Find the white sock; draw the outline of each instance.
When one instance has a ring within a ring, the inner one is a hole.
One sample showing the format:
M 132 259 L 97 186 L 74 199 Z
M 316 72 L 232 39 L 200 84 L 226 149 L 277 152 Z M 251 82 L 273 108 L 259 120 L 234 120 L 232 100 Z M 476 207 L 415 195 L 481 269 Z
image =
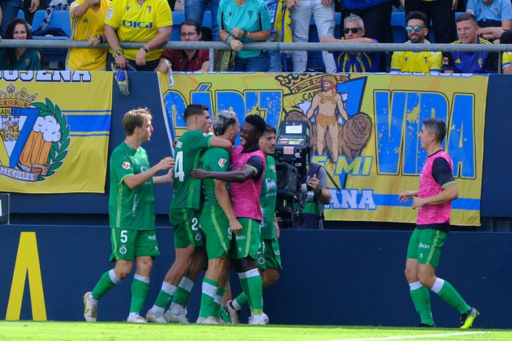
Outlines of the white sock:
M 432 291 L 437 294 L 441 291 L 444 285 L 444 280 L 440 278 L 437 278 L 431 290 Z

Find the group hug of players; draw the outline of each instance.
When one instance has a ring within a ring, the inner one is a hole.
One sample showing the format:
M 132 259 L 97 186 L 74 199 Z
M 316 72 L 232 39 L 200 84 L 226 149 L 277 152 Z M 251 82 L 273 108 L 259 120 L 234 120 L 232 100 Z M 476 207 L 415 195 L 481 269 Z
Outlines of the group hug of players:
M 188 129 L 175 143 L 174 158 L 168 157 L 161 160 L 156 166 L 150 167 L 146 151 L 140 146 L 150 139 L 153 130 L 151 114 L 145 109 L 132 110 L 125 114 L 123 124 L 127 137 L 113 152 L 110 160 L 111 180 L 109 207 L 112 247 L 111 261 L 116 261 L 115 268 L 104 273 L 92 291 L 84 295 L 84 316 L 87 321 L 97 321 L 98 300 L 116 284 L 129 275 L 135 260 L 136 270 L 132 284 L 132 297 L 128 322 L 187 323 L 187 301 L 195 281 L 207 263 L 207 268 L 202 285 L 200 313 L 196 323 L 205 324 L 223 324 L 226 320 L 237 324 L 242 306 L 248 303 L 251 311 L 250 324 L 267 324 L 269 319 L 263 312 L 262 290 L 277 281 L 281 267 L 278 239 L 279 228 L 275 214 L 276 194 L 276 170 L 273 156 L 276 139 L 276 130 L 257 115 L 248 115 L 240 128 L 236 113 L 229 111 L 219 111 L 212 122 L 208 108 L 199 104 L 190 104 L 183 113 Z M 174 231 L 175 260 L 165 277 L 155 303 L 143 318 L 141 313 L 149 288 L 149 279 L 154 258 L 159 252 L 155 233 L 153 184 L 173 183 L 173 194 L 170 205 L 169 215 Z M 231 268 L 237 272 L 243 292 L 232 301 L 228 280 Z M 240 138 L 240 145 L 233 147 L 238 134 Z M 166 175 L 156 176 L 161 170 L 169 170 Z

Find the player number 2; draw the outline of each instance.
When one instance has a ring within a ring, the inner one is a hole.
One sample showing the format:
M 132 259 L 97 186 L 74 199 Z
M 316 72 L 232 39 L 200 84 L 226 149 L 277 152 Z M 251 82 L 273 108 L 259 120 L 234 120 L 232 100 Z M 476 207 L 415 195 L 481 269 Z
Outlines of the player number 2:
M 175 161 L 174 176 L 175 178 L 179 178 L 179 181 L 182 182 L 184 181 L 183 160 L 183 153 L 184 152 L 180 151 L 175 155 Z
M 198 230 L 198 219 L 196 218 L 192 218 L 191 222 L 192 222 L 191 230 L 196 231 Z

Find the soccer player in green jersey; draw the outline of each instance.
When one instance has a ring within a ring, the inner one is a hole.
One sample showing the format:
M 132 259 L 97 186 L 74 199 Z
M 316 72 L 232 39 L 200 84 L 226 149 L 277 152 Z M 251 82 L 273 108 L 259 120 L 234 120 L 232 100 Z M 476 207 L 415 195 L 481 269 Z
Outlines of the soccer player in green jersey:
M 145 319 L 140 315 L 149 287 L 149 279 L 152 267 L 153 258 L 159 255 L 159 251 L 155 231 L 154 191 L 153 185 L 172 182 L 173 158 L 169 157 L 163 158 L 156 166 L 150 167 L 147 152 L 140 146 L 145 142 L 149 141 L 153 132 L 152 117 L 147 109 L 135 109 L 126 113 L 122 121 L 126 134 L 125 140 L 112 152 L 110 160 L 110 181 L 109 214 L 111 232 L 112 250 L 111 261 L 115 261 L 115 267 L 102 275 L 92 292 L 87 292 L 84 296 L 84 317 L 87 322 L 96 322 L 98 301 L 101 297 L 118 283 L 130 274 L 134 260 L 136 264 L 136 272 L 131 286 L 132 297 L 129 315 L 127 321 L 134 323 L 146 323 Z M 159 171 L 171 169 L 166 175 L 155 176 Z
M 167 273 L 158 296 L 153 306 L 146 316 L 148 321 L 157 323 L 174 322 L 187 323 L 185 306 L 194 282 L 200 272 L 206 264 L 206 256 L 204 248 L 204 237 L 199 222 L 200 197 L 201 181 L 190 178 L 190 172 L 198 166 L 201 153 L 206 149 L 212 147 L 224 148 L 230 153 L 232 149 L 232 143 L 225 139 L 207 134 L 211 125 L 211 121 L 208 107 L 200 104 L 189 104 L 185 110 L 184 115 L 188 131 L 183 134 L 176 143 L 173 191 L 169 212 L 170 220 L 174 228 L 175 261 Z M 165 313 L 165 309 L 172 300 L 172 307 Z
M 260 198 L 260 203 L 263 214 L 263 219 L 261 225 L 261 240 L 257 263 L 258 268 L 263 282 L 263 290 L 275 283 L 279 278 L 279 272 L 282 268 L 278 239 L 280 235 L 280 230 L 275 212 L 277 193 L 277 178 L 274 154 L 276 142 L 276 129 L 267 123 L 265 132 L 261 137 L 259 141 L 260 148 L 266 156 L 266 166 Z M 243 305 L 247 302 L 247 296 L 242 292 L 237 298 L 227 304 L 227 309 L 229 313 L 232 323 L 239 323 L 239 315 Z M 268 324 L 268 317 L 263 313 L 266 319 Z
M 243 229 L 235 216 L 225 181 L 210 179 L 203 180 L 202 207 L 200 221 L 205 236 L 208 259 L 208 267 L 202 285 L 202 294 L 199 318 L 196 323 L 203 324 L 221 324 L 220 317 L 220 305 L 224 296 L 231 263 L 228 257 L 228 252 L 233 233 L 238 233 Z M 213 121 L 213 129 L 216 136 L 226 139 L 234 143 L 238 134 L 239 126 L 237 116 L 234 112 L 223 110 L 218 113 Z M 207 171 L 225 172 L 229 170 L 230 156 L 228 152 L 221 148 L 211 148 L 204 151 L 199 167 Z
M 266 161 L 265 156 L 259 147 L 259 140 L 265 131 L 266 125 L 264 119 L 257 115 L 248 115 L 239 132 L 241 145 L 232 150 L 230 172 L 216 172 L 197 169 L 192 172 L 192 177 L 204 179 L 211 178 L 231 182 L 230 187 L 231 201 L 234 212 L 243 229 L 232 240 L 228 255 L 232 261 L 233 267 L 239 276 L 242 287 L 247 296 L 253 317 L 249 324 L 266 324 L 263 312 L 262 289 L 262 280 L 256 266 L 256 261 L 261 238 L 260 233 L 260 226 L 262 219 L 262 214 L 260 204 L 260 198 Z

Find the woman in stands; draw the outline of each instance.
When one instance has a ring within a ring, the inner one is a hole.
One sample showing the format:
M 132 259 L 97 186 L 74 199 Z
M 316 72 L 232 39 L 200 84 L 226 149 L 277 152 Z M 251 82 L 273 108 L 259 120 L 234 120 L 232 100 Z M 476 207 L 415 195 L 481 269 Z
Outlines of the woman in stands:
M 21 47 L 15 48 L 6 48 L 0 51 L 0 70 L 41 70 L 41 54 L 37 49 Z M 32 39 L 32 35 L 27 23 L 23 18 L 16 18 L 7 25 L 5 39 L 22 39 L 20 40 Z
M 270 59 L 268 51 L 260 50 L 241 50 L 245 42 L 264 42 L 269 38 L 271 29 L 270 16 L 268 9 L 262 0 L 221 0 L 218 13 L 219 33 L 222 41 L 230 45 L 232 50 L 237 52 L 235 61 L 234 70 L 228 71 L 255 72 L 268 72 L 270 67 Z

